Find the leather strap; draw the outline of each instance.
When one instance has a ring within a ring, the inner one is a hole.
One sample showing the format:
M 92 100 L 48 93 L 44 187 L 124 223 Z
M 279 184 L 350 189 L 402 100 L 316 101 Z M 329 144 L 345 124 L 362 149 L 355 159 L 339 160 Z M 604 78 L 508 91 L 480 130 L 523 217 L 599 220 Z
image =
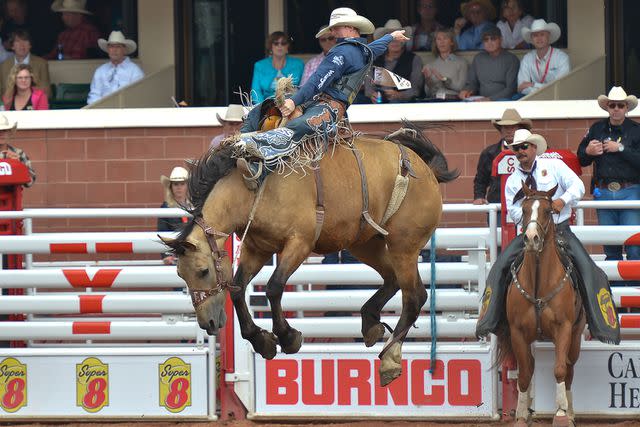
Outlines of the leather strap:
M 359 149 L 353 149 L 352 152 L 356 159 L 360 174 L 361 180 L 363 202 L 362 219 L 361 217 L 360 227 L 356 239 L 357 240 L 363 231 L 366 224 L 367 223 L 379 233 L 387 237 L 388 232 L 376 223 L 371 217 L 368 211 L 369 203 L 368 185 L 367 183 L 366 174 Z
M 404 178 L 408 175 L 414 178 L 418 178 L 417 177 L 411 166 L 411 165 L 406 149 L 403 145 L 397 144 L 400 150 L 401 158 L 401 174 Z
M 320 167 L 317 162 L 312 165 L 314 168 L 314 175 L 316 187 L 316 222 L 314 240 L 313 242 L 314 246 L 318 239 L 322 230 L 323 225 L 325 216 L 323 185 L 322 177 L 320 173 Z

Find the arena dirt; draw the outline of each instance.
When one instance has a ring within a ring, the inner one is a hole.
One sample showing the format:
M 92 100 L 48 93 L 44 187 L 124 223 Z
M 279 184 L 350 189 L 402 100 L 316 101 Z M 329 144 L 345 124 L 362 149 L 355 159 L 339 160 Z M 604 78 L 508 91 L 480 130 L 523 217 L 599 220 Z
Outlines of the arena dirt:
M 7 425 L 25 427 L 153 427 L 209 427 L 213 425 L 223 427 L 291 427 L 306 426 L 355 427 L 478 427 L 501 426 L 509 426 L 513 423 L 491 422 L 482 423 L 464 422 L 457 423 L 445 422 L 428 422 L 418 421 L 390 422 L 379 420 L 357 421 L 345 423 L 320 423 L 316 422 L 286 423 L 279 423 L 244 421 L 210 423 L 200 422 L 195 423 L 191 422 L 182 423 L 162 422 L 102 423 L 62 423 L 50 424 L 44 423 L 32 424 L 7 424 L 0 421 L 0 425 Z M 640 421 L 626 421 L 622 422 L 598 420 L 590 421 L 584 421 L 578 420 L 578 426 L 583 427 L 601 427 L 605 426 L 620 427 L 640 427 Z M 551 426 L 551 420 L 544 420 L 533 423 L 533 426 Z

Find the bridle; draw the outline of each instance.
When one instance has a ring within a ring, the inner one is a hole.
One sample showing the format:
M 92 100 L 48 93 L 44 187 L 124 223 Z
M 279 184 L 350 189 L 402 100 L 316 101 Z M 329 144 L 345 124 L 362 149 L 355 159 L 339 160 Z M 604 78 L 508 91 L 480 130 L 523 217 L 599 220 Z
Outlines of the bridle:
M 202 217 L 198 217 L 193 220 L 204 232 L 211 250 L 211 254 L 213 258 L 214 266 L 214 272 L 216 283 L 215 287 L 204 290 L 188 288 L 194 308 L 199 306 L 209 298 L 229 289 L 234 291 L 238 287 L 234 285 L 223 279 L 222 263 L 222 259 L 228 255 L 227 250 L 220 250 L 216 242 L 216 237 L 221 237 L 228 238 L 229 234 L 218 231 L 207 225 Z
M 552 214 L 548 215 L 546 224 L 544 226 L 537 220 L 531 220 L 522 228 L 525 232 L 530 224 L 535 224 L 539 237 L 540 235 L 541 243 L 540 248 L 536 251 L 539 253 L 543 251 L 545 241 L 545 237 L 548 231 L 551 220 L 553 216 Z M 551 197 L 547 196 L 539 195 L 534 195 L 525 197 L 524 201 L 529 200 L 542 200 L 552 202 Z

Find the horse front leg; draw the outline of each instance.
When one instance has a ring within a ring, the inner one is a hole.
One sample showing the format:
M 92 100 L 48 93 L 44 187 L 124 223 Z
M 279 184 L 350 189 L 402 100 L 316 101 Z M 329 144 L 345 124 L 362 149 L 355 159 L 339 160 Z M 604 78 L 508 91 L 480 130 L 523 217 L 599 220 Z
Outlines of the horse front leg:
M 556 380 L 556 400 L 557 410 L 553 420 L 553 427 L 566 427 L 570 426 L 572 422 L 569 417 L 569 399 L 567 393 L 567 389 L 566 382 L 568 370 L 572 370 L 568 363 L 568 354 L 572 339 L 572 327 L 571 322 L 565 320 L 557 329 L 555 336 L 555 359 L 556 357 L 554 372 Z
M 278 264 L 267 284 L 266 294 L 271 306 L 273 327 L 273 331 L 277 336 L 283 352 L 289 354 L 297 353 L 302 344 L 302 336 L 301 332 L 291 327 L 288 323 L 284 315 L 281 304 L 282 295 L 287 281 L 291 275 L 302 263 L 311 251 L 308 242 L 300 240 L 298 241 L 291 241 L 286 244 L 278 259 Z
M 422 307 L 427 299 L 426 290 L 419 277 L 417 267 L 417 254 L 409 253 L 403 255 L 397 254 L 391 256 L 399 286 L 402 291 L 402 310 L 400 318 L 393 333 L 389 338 L 382 352 L 379 372 L 380 384 L 384 387 L 402 374 L 402 344 L 409 330 L 416 321 Z
M 267 253 L 256 250 L 249 246 L 245 246 L 242 251 L 238 268 L 234 278 L 234 284 L 239 290 L 230 292 L 231 299 L 233 303 L 239 322 L 242 337 L 250 342 L 255 351 L 261 355 L 264 359 L 273 359 L 277 351 L 276 345 L 277 339 L 274 334 L 259 327 L 255 323 L 247 306 L 245 295 L 247 285 L 272 255 Z
M 533 355 L 531 353 L 530 344 L 525 337 L 522 330 L 515 326 L 510 326 L 511 340 L 514 355 L 516 359 L 518 368 L 518 401 L 516 409 L 516 418 L 515 427 L 523 427 L 528 426 L 531 420 L 531 415 L 530 408 L 532 403 L 530 394 L 531 386 L 531 381 L 535 367 Z

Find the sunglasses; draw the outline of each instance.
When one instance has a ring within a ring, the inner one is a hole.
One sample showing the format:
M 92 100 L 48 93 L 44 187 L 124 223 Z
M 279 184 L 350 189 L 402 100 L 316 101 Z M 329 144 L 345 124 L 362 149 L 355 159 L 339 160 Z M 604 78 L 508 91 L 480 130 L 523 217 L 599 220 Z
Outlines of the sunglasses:
M 623 109 L 628 105 L 625 103 L 609 103 L 607 108 L 614 109 L 617 107 L 619 109 Z
M 320 42 L 333 41 L 335 40 L 335 37 L 331 36 L 329 37 L 323 37 L 319 38 L 319 40 Z
M 290 43 L 289 42 L 285 40 L 286 41 L 275 41 L 271 44 L 278 46 L 286 46 Z
M 511 146 L 511 149 L 514 153 L 519 151 L 522 150 L 527 150 L 529 147 L 529 143 L 523 143 L 519 144 Z

